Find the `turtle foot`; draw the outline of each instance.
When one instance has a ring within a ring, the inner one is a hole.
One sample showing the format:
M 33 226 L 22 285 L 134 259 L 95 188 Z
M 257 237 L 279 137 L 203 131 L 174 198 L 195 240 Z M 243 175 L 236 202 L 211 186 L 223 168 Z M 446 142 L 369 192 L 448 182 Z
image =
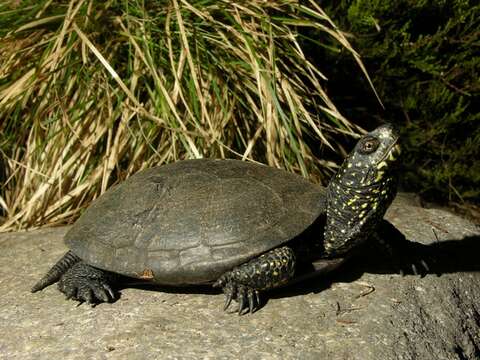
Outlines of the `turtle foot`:
M 429 246 L 417 243 L 406 241 L 402 243 L 394 246 L 390 245 L 387 249 L 391 262 L 394 268 L 401 276 L 410 275 L 414 275 L 424 277 L 428 274 L 436 271 L 433 268 L 436 262 L 434 258 L 429 253 Z
M 238 313 L 241 315 L 247 312 L 252 313 L 260 307 L 260 300 L 259 291 L 271 289 L 285 284 L 294 277 L 296 263 L 294 250 L 287 246 L 276 248 L 232 269 L 232 270 L 225 273 L 212 285 L 215 287 L 222 287 L 226 297 L 225 310 L 228 308 L 232 300 L 236 300 L 239 304 Z
M 109 274 L 106 272 L 88 265 L 82 262 L 79 262 L 69 269 L 61 278 L 58 283 L 58 287 L 61 292 L 65 294 L 67 299 L 71 299 L 79 301 L 81 303 L 85 302 L 91 304 L 95 304 L 105 302 L 112 302 L 115 298 L 115 294 L 114 292 L 108 283 Z
M 261 305 L 260 294 L 258 290 L 248 286 L 240 284 L 238 284 L 233 281 L 227 279 L 227 276 L 223 276 L 212 286 L 217 287 L 222 287 L 225 295 L 225 299 L 224 312 L 228 309 L 232 301 L 235 300 L 238 304 L 238 314 L 241 315 L 248 313 L 252 313 L 258 309 Z

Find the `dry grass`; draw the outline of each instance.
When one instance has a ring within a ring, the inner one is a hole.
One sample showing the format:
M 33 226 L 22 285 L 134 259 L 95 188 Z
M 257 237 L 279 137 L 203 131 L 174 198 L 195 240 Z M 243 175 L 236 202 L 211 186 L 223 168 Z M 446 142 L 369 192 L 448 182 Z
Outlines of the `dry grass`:
M 308 144 L 313 142 L 339 151 L 333 140 L 336 133 L 353 134 L 360 130 L 341 115 L 324 90 L 323 74 L 305 57 L 297 31 L 306 27 L 318 29 L 326 37 L 333 37 L 362 64 L 345 37 L 314 2 L 282 1 L 201 1 L 189 0 L 153 1 L 99 1 L 89 0 L 63 1 L 37 1 L 9 2 L 0 6 L 0 129 L 2 136 L 0 147 L 5 162 L 6 176 L 0 199 L 7 220 L 0 226 L 1 231 L 68 222 L 78 216 L 83 208 L 111 185 L 144 168 L 186 158 L 211 157 L 232 157 L 263 162 L 307 175 L 321 175 L 335 166 L 333 162 L 317 160 Z

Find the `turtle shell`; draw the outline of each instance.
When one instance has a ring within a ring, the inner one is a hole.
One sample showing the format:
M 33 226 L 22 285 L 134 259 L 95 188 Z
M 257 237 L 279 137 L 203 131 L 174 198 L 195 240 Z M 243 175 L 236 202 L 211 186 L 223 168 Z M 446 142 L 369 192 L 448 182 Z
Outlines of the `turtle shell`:
M 92 266 L 132 277 L 149 279 L 160 284 L 180 285 L 206 283 L 215 280 L 223 273 L 242 263 L 292 239 L 304 231 L 325 210 L 325 188 L 312 184 L 301 177 L 275 168 L 236 160 L 197 159 L 182 161 L 141 171 L 96 199 L 66 234 L 65 241 L 72 251 Z

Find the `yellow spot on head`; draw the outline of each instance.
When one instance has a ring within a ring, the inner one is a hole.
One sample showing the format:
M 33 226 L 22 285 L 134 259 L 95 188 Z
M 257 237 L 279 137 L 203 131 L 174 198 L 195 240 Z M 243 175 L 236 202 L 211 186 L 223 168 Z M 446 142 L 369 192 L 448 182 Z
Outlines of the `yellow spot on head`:
M 388 165 L 386 161 L 383 161 L 379 163 L 377 167 L 377 169 L 380 169 L 384 167 L 387 167 Z

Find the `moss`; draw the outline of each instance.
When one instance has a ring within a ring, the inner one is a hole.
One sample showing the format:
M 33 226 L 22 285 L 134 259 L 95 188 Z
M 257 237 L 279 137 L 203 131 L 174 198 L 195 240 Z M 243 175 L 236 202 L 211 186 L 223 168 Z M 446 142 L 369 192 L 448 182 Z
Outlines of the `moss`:
M 480 92 L 480 58 L 478 54 L 480 43 L 480 5 L 471 0 L 429 1 L 402 0 L 393 2 L 359 0 L 338 2 L 330 1 L 322 2 L 322 6 L 328 5 L 330 14 L 340 27 L 354 34 L 353 45 L 362 56 L 385 105 L 385 111 L 363 97 L 364 92 L 358 90 L 364 83 L 352 84 L 352 64 L 347 60 L 339 62 L 336 69 L 332 70 L 335 74 L 349 74 L 345 79 L 351 86 L 335 87 L 335 98 L 339 98 L 350 116 L 368 121 L 372 119 L 392 121 L 401 126 L 404 143 L 403 187 L 421 193 L 430 200 L 443 201 L 467 201 L 479 202 L 480 192 L 480 128 L 479 96 Z M 357 103 L 368 104 L 363 109 Z

